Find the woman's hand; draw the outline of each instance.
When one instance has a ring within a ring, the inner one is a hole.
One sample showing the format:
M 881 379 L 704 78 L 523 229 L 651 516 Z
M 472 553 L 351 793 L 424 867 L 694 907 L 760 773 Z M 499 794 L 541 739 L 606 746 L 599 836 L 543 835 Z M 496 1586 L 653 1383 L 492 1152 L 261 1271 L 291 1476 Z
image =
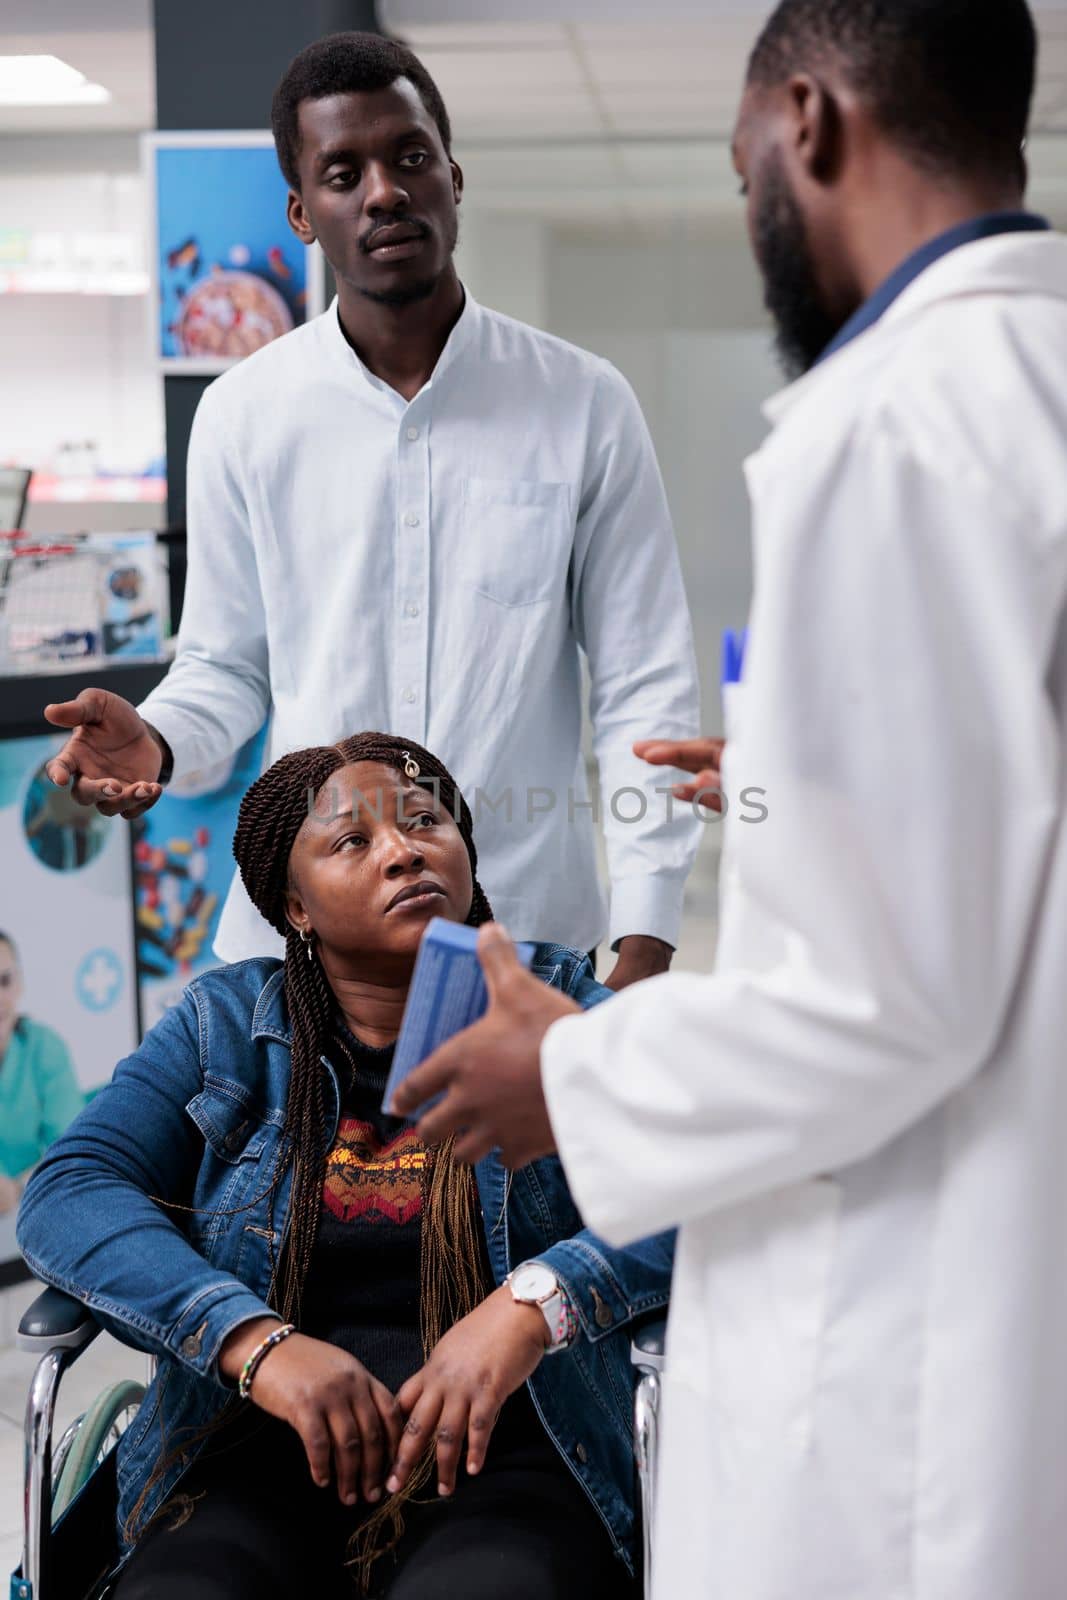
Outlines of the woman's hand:
M 489 1440 L 504 1401 L 536 1370 L 549 1341 L 549 1330 L 539 1307 L 515 1302 L 508 1287 L 503 1285 L 441 1338 L 424 1367 L 402 1387 L 396 1399 L 408 1419 L 386 1488 L 392 1493 L 399 1491 L 435 1437 L 439 1494 L 453 1493 L 464 1437 L 468 1437 L 467 1472 L 475 1475 L 484 1463 Z
M 354 1357 L 329 1343 L 294 1333 L 266 1353 L 251 1382 L 250 1397 L 259 1408 L 289 1424 L 302 1439 L 313 1481 L 320 1487 L 328 1486 L 332 1463 L 340 1500 L 348 1506 L 358 1502 L 357 1484 L 367 1502 L 376 1503 L 381 1497 L 383 1476 L 398 1447 L 404 1419 L 396 1399 Z M 279 1321 L 268 1318 L 241 1325 L 224 1342 L 219 1363 L 224 1374 L 236 1381 L 247 1358 Z

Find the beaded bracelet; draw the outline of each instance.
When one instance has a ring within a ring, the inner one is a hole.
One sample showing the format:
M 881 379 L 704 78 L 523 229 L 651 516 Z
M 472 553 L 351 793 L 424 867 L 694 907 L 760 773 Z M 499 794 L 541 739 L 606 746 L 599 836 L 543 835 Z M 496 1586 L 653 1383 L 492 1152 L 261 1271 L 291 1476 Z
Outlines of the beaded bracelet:
M 287 1323 L 275 1329 L 255 1347 L 242 1368 L 238 1383 L 238 1393 L 242 1399 L 250 1399 L 250 1389 L 252 1381 L 260 1365 L 265 1357 L 275 1346 L 283 1341 L 296 1331 L 295 1325 Z

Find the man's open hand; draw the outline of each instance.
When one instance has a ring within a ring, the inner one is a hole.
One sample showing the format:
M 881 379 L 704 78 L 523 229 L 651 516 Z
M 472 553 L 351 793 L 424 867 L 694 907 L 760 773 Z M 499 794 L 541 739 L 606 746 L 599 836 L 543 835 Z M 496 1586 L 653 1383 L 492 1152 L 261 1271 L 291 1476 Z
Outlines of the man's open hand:
M 479 931 L 478 953 L 486 981 L 490 1003 L 484 1018 L 452 1038 L 407 1077 L 394 1094 L 390 1111 L 409 1116 L 442 1092 L 445 1098 L 419 1121 L 417 1131 L 425 1143 L 434 1145 L 457 1133 L 455 1152 L 459 1159 L 473 1164 L 498 1146 L 505 1165 L 515 1169 L 556 1149 L 541 1084 L 539 1047 L 549 1027 L 562 1017 L 582 1012 L 573 1000 L 548 986 L 524 968 L 507 933 L 492 922 Z
M 68 787 L 76 803 L 95 807 L 101 815 L 135 818 L 153 806 L 163 792 L 157 780 L 163 761 L 162 748 L 133 705 L 109 691 L 91 687 L 82 691 L 74 700 L 45 706 L 44 717 L 53 725 L 74 730 L 70 739 L 46 767 L 47 775 L 60 789 Z

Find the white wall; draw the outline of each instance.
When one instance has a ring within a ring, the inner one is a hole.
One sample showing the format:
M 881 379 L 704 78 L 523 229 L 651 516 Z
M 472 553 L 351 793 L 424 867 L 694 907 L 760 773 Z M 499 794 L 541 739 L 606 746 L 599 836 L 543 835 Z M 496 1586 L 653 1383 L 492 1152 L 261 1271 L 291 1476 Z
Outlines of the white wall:
M 502 215 L 481 211 L 465 214 L 461 211 L 460 236 L 456 259 L 459 272 L 475 299 L 518 319 L 536 326 L 547 326 L 548 255 L 550 238 L 548 227 L 537 217 Z
M 750 521 L 741 463 L 766 434 L 759 404 L 782 383 L 771 356 L 756 272 L 741 224 L 711 231 L 667 227 L 661 236 L 649 239 L 617 232 L 607 236 L 569 230 L 556 233 L 549 255 L 548 326 L 562 336 L 596 350 L 614 362 L 635 387 L 656 446 L 675 523 L 695 628 L 706 729 L 720 728 L 719 676 L 722 629 L 745 624 L 751 592 Z

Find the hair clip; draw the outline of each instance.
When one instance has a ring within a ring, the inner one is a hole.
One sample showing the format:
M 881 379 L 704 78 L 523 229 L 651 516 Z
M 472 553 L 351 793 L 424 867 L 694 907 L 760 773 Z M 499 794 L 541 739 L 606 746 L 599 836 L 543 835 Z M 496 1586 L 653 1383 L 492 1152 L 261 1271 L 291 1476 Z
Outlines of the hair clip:
M 421 769 L 419 765 L 412 756 L 410 752 L 405 750 L 401 753 L 404 761 L 404 770 L 405 774 L 408 778 L 413 780 L 417 778 L 421 775 Z

